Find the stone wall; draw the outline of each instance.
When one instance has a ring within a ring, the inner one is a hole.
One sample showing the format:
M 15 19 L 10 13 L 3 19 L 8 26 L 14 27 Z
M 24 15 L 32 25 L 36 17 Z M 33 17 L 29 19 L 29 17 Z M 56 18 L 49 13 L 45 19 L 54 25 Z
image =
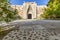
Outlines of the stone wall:
M 18 15 L 24 19 L 28 19 L 28 15 L 27 17 L 28 14 L 32 14 L 32 19 L 40 18 L 40 15 L 44 13 L 44 9 L 48 7 L 45 5 L 37 5 L 37 3 L 33 2 L 26 2 L 24 3 L 22 4 L 24 5 L 12 5 L 10 6 L 14 9 L 17 9 L 18 13 Z M 30 6 L 31 9 L 29 9 L 29 7 Z M 29 10 L 28 12 L 28 8 Z

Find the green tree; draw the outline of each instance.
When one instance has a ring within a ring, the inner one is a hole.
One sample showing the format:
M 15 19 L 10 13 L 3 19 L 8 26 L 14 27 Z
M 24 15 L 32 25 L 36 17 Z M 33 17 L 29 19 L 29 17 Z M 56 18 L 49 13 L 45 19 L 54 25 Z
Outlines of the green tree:
M 41 17 L 43 17 L 47 19 L 51 19 L 60 18 L 60 0 L 51 0 L 48 2 L 47 9 L 45 9 L 45 13 L 41 15 L 43 16 Z
M 12 21 L 16 19 L 21 19 L 21 17 L 19 17 L 17 13 L 18 13 L 16 9 L 11 8 L 9 4 L 9 0 L 0 0 L 0 21 L 4 21 L 7 22 Z

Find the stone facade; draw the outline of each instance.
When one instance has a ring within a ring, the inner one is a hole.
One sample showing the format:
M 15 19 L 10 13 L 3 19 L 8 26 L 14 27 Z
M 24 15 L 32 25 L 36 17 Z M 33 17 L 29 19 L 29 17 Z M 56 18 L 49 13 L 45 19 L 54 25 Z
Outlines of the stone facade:
M 40 15 L 44 13 L 44 8 L 46 8 L 46 5 L 37 5 L 37 3 L 33 2 L 24 2 L 23 5 L 11 5 L 11 7 L 18 10 L 18 14 L 24 19 L 35 19 L 40 17 Z

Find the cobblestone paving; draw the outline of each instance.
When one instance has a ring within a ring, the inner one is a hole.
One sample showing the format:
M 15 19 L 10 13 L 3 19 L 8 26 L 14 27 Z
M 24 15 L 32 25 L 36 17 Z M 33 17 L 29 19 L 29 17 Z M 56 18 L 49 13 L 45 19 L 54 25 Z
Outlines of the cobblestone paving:
M 60 34 L 59 34 L 53 30 L 50 30 L 42 26 L 38 25 L 31 25 L 29 26 L 19 26 L 15 29 L 17 30 L 14 30 L 7 34 L 3 39 L 4 40 L 60 40 Z
M 7 25 L 8 26 L 14 26 L 15 30 L 14 30 L 10 32 L 5 36 L 4 37 L 2 40 L 60 40 L 60 33 L 59 33 L 55 30 L 53 29 L 59 29 L 58 32 L 60 29 L 60 21 L 54 20 L 26 20 L 20 21 L 22 20 L 19 21 L 18 19 L 17 21 L 11 22 L 8 24 Z M 3 26 L 7 26 L 5 25 L 3 25 Z

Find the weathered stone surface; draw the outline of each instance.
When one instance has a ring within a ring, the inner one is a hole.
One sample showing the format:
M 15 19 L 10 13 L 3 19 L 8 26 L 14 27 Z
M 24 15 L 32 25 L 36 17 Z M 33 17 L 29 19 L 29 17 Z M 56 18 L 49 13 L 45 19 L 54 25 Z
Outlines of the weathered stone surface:
M 60 21 L 49 21 L 49 20 L 46 21 L 46 20 L 41 20 L 39 21 L 39 20 L 34 20 L 34 21 L 22 21 L 22 22 L 20 21 L 19 22 L 11 22 L 11 23 L 9 23 L 10 25 L 15 25 L 15 30 L 14 30 L 7 34 L 2 40 L 60 40 L 60 33 L 56 32 L 55 29 L 59 28 L 60 26 L 58 26 L 59 25 Z M 52 25 L 52 27 L 50 27 Z M 58 26 L 58 27 L 57 27 Z
M 8 35 L 7 35 L 2 39 L 5 40 L 52 40 L 59 39 L 60 40 L 60 36 L 57 36 L 60 34 L 56 34 L 56 32 L 52 30 L 52 31 L 49 32 L 48 29 L 44 28 L 45 27 L 41 27 L 38 25 L 34 26 L 36 25 L 32 26 L 21 26 L 16 28 L 18 29 L 11 31 L 12 32 L 8 33 Z M 38 28 L 38 26 L 39 26 L 39 27 Z

